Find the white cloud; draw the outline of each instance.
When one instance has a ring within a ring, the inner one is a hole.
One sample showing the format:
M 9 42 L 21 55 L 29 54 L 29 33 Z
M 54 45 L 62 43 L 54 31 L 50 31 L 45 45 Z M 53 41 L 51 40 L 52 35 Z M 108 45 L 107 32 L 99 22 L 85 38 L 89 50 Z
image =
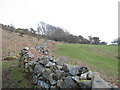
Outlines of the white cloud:
M 39 21 L 43 21 L 50 24 L 60 26 L 66 29 L 72 33 L 72 34 L 79 35 L 79 34 L 84 36 L 85 37 L 89 36 L 87 35 L 97 36 L 106 41 L 111 42 L 113 39 L 118 37 L 118 13 L 118 1 L 116 0 L 1 0 L 0 3 L 0 12 L 1 10 L 0 19 L 0 23 L 6 24 L 10 24 L 11 23 L 17 27 L 29 28 L 32 27 L 36 30 L 37 24 Z

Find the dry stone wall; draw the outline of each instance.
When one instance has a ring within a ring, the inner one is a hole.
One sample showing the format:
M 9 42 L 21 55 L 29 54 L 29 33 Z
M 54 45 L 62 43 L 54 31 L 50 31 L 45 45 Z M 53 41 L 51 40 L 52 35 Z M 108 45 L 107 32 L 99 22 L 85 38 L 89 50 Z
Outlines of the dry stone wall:
M 89 67 L 83 66 L 80 67 L 80 66 L 72 68 L 67 67 L 70 66 L 64 62 L 66 62 L 66 58 L 62 57 L 58 60 L 55 59 L 54 56 L 51 56 L 48 49 L 47 50 L 48 44 L 47 40 L 40 45 L 41 46 L 36 46 L 35 49 L 40 51 L 39 52 L 43 55 L 35 61 L 31 60 L 34 58 L 34 55 L 30 52 L 29 47 L 25 47 L 25 48 L 21 50 L 21 56 L 19 62 L 19 68 L 33 78 L 31 80 L 33 84 L 36 88 L 47 89 L 54 88 L 58 89 L 67 88 L 81 88 L 79 89 L 87 88 L 91 89 L 100 88 L 104 88 L 117 89 L 117 86 L 114 86 L 109 83 L 104 81 L 104 80 L 99 77 L 98 73 L 94 72 L 92 72 L 87 68 Z

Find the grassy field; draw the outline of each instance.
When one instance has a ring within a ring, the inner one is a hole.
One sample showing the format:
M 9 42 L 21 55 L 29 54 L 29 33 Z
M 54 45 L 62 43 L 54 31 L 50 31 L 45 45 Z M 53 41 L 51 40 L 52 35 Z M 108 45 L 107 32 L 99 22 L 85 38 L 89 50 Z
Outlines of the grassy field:
M 112 81 L 107 77 L 113 78 L 111 79 L 117 80 L 118 76 L 118 57 L 117 59 L 118 53 L 118 46 L 106 45 L 93 45 L 77 44 L 61 44 L 63 45 L 59 45 L 57 49 L 53 52 L 56 53 L 58 55 L 62 56 L 66 56 L 70 58 L 71 59 L 70 63 L 75 62 L 77 62 L 74 64 L 82 65 L 78 62 L 84 63 L 84 64 L 89 66 L 93 71 L 97 71 L 98 72 L 104 76 L 106 76 L 102 78 L 104 78 L 108 81 Z

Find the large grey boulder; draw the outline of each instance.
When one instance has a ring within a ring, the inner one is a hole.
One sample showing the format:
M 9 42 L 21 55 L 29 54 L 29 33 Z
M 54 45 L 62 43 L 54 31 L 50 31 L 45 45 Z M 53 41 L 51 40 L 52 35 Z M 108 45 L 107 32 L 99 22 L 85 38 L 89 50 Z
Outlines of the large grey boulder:
M 83 66 L 81 67 L 79 67 L 79 74 L 81 74 L 85 73 L 89 71 L 88 68 L 89 67 Z
M 92 90 L 95 90 L 97 88 L 105 88 L 103 89 L 108 88 L 110 89 L 111 87 L 111 89 L 115 87 L 112 87 L 113 85 L 112 86 L 101 78 L 100 78 L 98 73 L 94 72 L 93 74 L 94 74 L 92 85 Z
M 82 80 L 81 80 L 79 76 L 72 76 L 72 79 L 78 83 L 81 89 L 82 88 L 92 88 L 92 80 L 86 80 L 88 79 Z
M 70 74 L 73 75 L 73 76 L 78 74 L 79 72 L 79 68 L 77 67 L 73 68 L 72 67 L 69 71 Z
M 88 74 L 87 75 L 87 79 L 90 80 L 93 78 L 93 72 L 89 70 Z
M 82 88 L 87 88 L 91 89 L 92 87 L 92 81 L 90 80 L 82 80 L 84 81 L 79 81 L 79 86 Z
M 80 77 L 80 75 L 89 71 L 87 67 L 74 67 L 76 68 L 71 68 L 69 71 L 70 74 L 74 76 L 75 75 L 79 75 Z
M 47 83 L 43 81 L 39 80 L 38 80 L 37 84 L 39 88 L 46 89 L 50 88 L 50 85 Z
M 62 86 L 64 83 L 65 82 L 61 79 L 57 80 L 57 88 L 62 88 Z
M 50 85 L 54 85 L 58 82 L 57 81 L 53 79 L 53 71 L 52 73 L 51 69 L 48 68 L 43 72 L 42 77 L 44 77 L 45 81 L 46 79 Z
M 56 64 L 50 61 L 45 65 L 45 67 L 49 67 L 48 68 Z
M 47 60 L 45 59 L 49 60 L 49 56 L 47 55 L 43 55 L 38 59 L 41 60 Z
M 87 72 L 80 75 L 80 80 L 84 80 L 87 79 L 88 75 L 89 72 Z
M 67 59 L 66 57 L 60 57 L 59 60 L 56 61 L 57 64 L 61 66 L 65 63 L 66 63 Z
M 54 60 L 54 56 L 50 56 L 48 57 L 50 61 L 53 61 Z
M 35 75 L 37 73 L 42 74 L 45 70 L 45 69 L 41 64 L 37 64 L 36 66 L 35 64 L 34 71 Z
M 79 88 L 79 85 L 73 80 L 71 76 L 70 76 L 66 77 L 66 78 L 62 83 L 61 88 Z
M 50 75 L 53 73 L 51 69 L 47 68 L 46 68 L 42 75 L 46 80 L 50 80 L 52 76 Z
M 56 70 L 54 74 L 53 73 L 53 77 L 55 80 L 59 80 L 63 75 L 64 77 L 64 73 L 66 72 L 60 70 Z
M 56 66 L 58 65 L 54 65 L 49 68 L 54 72 L 57 70 L 58 70 L 60 69 Z
M 62 66 L 58 65 L 57 66 L 59 70 L 62 70 Z
M 49 78 L 50 85 L 56 85 L 57 83 L 57 81 L 52 78 L 50 80 Z
M 47 58 L 46 60 L 40 60 L 39 63 L 45 66 L 46 64 L 50 62 Z
M 72 76 L 72 79 L 77 82 L 78 82 L 80 81 L 80 77 L 76 75 L 77 76 Z

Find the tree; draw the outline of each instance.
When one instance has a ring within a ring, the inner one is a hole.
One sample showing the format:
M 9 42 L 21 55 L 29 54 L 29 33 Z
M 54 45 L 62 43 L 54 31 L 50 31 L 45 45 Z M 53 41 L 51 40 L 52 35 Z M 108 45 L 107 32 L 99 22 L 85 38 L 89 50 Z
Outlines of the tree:
M 78 37 L 79 39 L 79 43 L 82 44 L 89 44 L 91 42 L 82 36 L 80 34 Z
M 99 37 L 93 37 L 94 42 L 92 43 L 95 44 L 96 44 L 96 45 L 100 43 Z
M 119 44 L 120 46 L 120 37 L 116 39 L 111 42 L 111 43 L 115 44 Z
M 95 45 L 100 44 L 100 40 L 99 37 L 96 37 L 88 36 L 89 39 L 89 43 L 92 44 L 97 44 Z
M 32 34 L 36 34 L 36 31 L 32 28 L 30 28 L 30 32 L 32 32 Z
M 107 45 L 107 42 L 103 41 L 99 43 L 102 45 Z
M 93 38 L 90 34 L 90 36 L 88 36 L 90 44 L 94 43 L 93 42 Z
M 42 22 L 41 21 L 38 25 L 37 30 L 38 34 L 45 35 L 46 33 L 46 23 Z

